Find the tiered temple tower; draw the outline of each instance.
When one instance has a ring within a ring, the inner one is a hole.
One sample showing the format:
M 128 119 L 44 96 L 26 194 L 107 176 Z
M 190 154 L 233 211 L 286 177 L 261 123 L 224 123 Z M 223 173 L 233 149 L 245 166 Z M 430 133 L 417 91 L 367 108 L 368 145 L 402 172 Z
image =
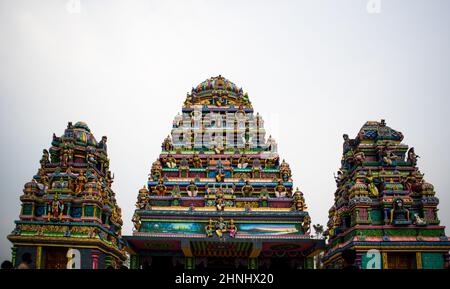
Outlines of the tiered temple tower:
M 126 238 L 131 249 L 131 267 L 177 267 L 192 268 L 200 266 L 211 268 L 304 267 L 312 267 L 312 256 L 324 244 L 323 240 L 311 239 L 309 233 L 310 221 L 302 191 L 293 188 L 289 164 L 279 158 L 276 141 L 271 136 L 267 140 L 262 117 L 254 112 L 247 94 L 233 83 L 219 75 L 206 80 L 194 88 L 185 100 L 182 110 L 174 119 L 171 133 L 162 144 L 162 152 L 152 164 L 147 185 L 140 189 L 133 221 L 135 229 L 133 235 Z
M 111 188 L 113 178 L 109 169 L 109 160 L 107 154 L 106 136 L 102 137 L 101 141 L 97 142 L 87 125 L 82 122 L 77 122 L 74 126 L 70 121 L 62 137 L 58 137 L 54 134 L 50 150 L 44 149 L 38 172 L 24 187 L 23 194 L 20 198 L 22 205 L 20 219 L 15 222 L 16 226 L 14 230 L 7 238 L 13 243 L 13 260 L 16 266 L 20 263 L 21 256 L 27 252 L 31 254 L 33 262 L 30 267 L 40 269 L 72 268 L 93 269 L 120 266 L 125 259 L 125 252 L 124 243 L 121 238 L 121 229 L 122 225 L 121 210 L 116 202 L 115 195 Z
M 363 126 L 355 139 L 351 139 L 344 134 L 342 165 L 336 176 L 337 189 L 335 193 L 335 202 L 329 211 L 327 251 L 323 259 L 326 268 L 337 268 L 342 266 L 341 252 L 346 249 L 354 249 L 357 253 L 357 262 L 363 268 L 443 268 L 447 252 L 450 248 L 450 243 L 439 220 L 437 212 L 438 199 L 435 195 L 434 187 L 425 181 L 417 166 L 418 157 L 413 148 L 401 143 L 403 134 L 386 126 L 385 120 L 380 122 L 370 121 Z

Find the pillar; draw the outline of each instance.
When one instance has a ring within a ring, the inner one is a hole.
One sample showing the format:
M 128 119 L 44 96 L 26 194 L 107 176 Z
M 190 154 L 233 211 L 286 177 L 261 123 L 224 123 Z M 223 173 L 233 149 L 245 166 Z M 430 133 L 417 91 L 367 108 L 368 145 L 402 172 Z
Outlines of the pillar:
M 416 252 L 416 269 L 423 269 L 422 262 L 422 256 L 421 252 Z
M 17 251 L 17 247 L 12 247 L 11 250 L 11 261 L 14 267 L 16 266 L 16 261 Z
M 92 250 L 91 252 L 92 262 L 92 269 L 98 269 L 99 257 L 100 252 L 96 250 Z
M 383 270 L 384 269 L 389 269 L 388 266 L 388 259 L 387 252 L 383 252 L 382 255 Z
M 41 269 L 42 263 L 42 246 L 37 246 L 36 249 L 36 269 Z
M 185 257 L 185 269 L 191 270 L 189 269 L 195 269 L 195 258 L 193 257 Z
M 113 260 L 112 256 L 108 255 L 105 258 L 105 268 L 110 267 L 108 266 L 113 266 Z

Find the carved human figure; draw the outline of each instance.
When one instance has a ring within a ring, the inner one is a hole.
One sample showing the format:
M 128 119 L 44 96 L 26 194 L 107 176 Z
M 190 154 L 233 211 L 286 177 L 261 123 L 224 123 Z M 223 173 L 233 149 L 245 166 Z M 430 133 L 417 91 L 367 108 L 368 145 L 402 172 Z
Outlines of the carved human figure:
M 216 234 L 221 238 L 223 237 L 223 233 L 227 231 L 227 226 L 222 217 L 220 217 L 218 221 L 216 223 Z
M 212 237 L 214 230 L 214 225 L 212 219 L 209 219 L 209 221 L 208 225 L 205 226 L 205 230 L 207 237 Z
M 162 166 L 160 161 L 158 160 L 160 159 L 156 159 L 155 163 L 154 161 L 151 168 L 150 177 L 149 179 L 155 180 L 159 180 L 162 174 Z
M 305 200 L 302 192 L 297 189 L 299 188 L 297 188 L 294 194 L 294 200 L 293 198 L 294 206 L 294 210 L 301 211 L 307 210 L 306 209 Z
M 188 196 L 192 197 L 196 197 L 198 192 L 198 187 L 196 186 L 194 181 L 192 180 L 191 180 L 189 185 L 188 185 L 186 189 Z
M 168 154 L 166 159 L 165 160 L 166 166 L 170 168 L 175 168 L 177 166 L 175 158 L 170 154 Z
M 224 197 L 222 190 L 218 190 L 217 194 L 216 192 L 215 203 L 216 209 L 219 211 L 223 211 L 225 206 L 225 202 Z
M 196 168 L 202 168 L 202 161 L 198 154 L 199 153 L 195 153 L 192 158 L 192 163 L 195 169 Z
M 374 197 L 378 197 L 379 193 L 377 186 L 376 188 L 374 177 L 370 168 L 366 176 L 367 188 L 368 186 L 370 196 Z
M 391 209 L 390 220 L 391 224 L 405 224 L 403 223 L 410 221 L 409 210 L 404 207 L 404 204 L 402 199 L 395 199 L 393 204 L 393 208 Z
M 88 180 L 84 174 L 83 171 L 80 171 L 80 172 L 76 179 L 75 180 L 75 192 L 77 195 L 83 192 L 85 185 L 88 181 Z
M 141 227 L 140 216 L 136 213 L 135 213 L 132 218 L 132 223 L 133 221 L 135 231 L 139 231 Z
M 170 135 L 168 135 L 164 140 L 163 144 L 162 145 L 162 149 L 165 151 L 169 151 L 173 150 L 173 146 L 172 141 Z
M 408 150 L 407 155 L 407 160 L 412 166 L 416 166 L 417 164 L 417 159 L 421 157 L 417 155 L 416 156 L 414 149 L 414 147 L 412 147 Z
M 139 190 L 137 204 L 136 202 L 136 207 L 139 209 L 145 209 L 146 205 L 147 205 L 149 200 L 149 196 L 148 189 L 147 191 L 145 184 L 142 189 Z
M 280 198 L 285 197 L 286 197 L 287 193 L 286 187 L 285 187 L 280 180 L 274 189 L 276 197 Z
M 51 219 L 57 220 L 61 220 L 63 218 L 62 217 L 64 206 L 61 200 L 60 199 L 58 194 L 55 194 L 52 200 L 50 201 L 48 211 L 48 218 L 49 222 Z
M 246 168 L 248 165 L 249 161 L 245 154 L 244 154 L 239 157 L 237 167 L 240 169 Z
M 40 162 L 42 168 L 43 167 L 49 163 L 49 153 L 47 149 L 44 149 L 43 152 Z
M 284 161 L 286 160 L 283 160 L 280 166 L 280 175 L 283 181 L 288 182 L 291 177 L 291 170 L 289 164 Z
M 155 186 L 154 191 L 158 196 L 164 196 L 166 192 L 166 188 L 167 189 L 163 182 L 163 180 L 159 180 L 158 184 Z
M 243 197 L 251 197 L 253 193 L 254 189 L 252 185 L 250 184 L 248 180 L 244 183 L 246 184 L 241 188 L 241 190 Z
M 413 172 L 410 172 L 407 176 L 402 178 L 402 184 L 406 190 L 410 193 L 413 191 L 414 187 L 417 183 L 417 180 Z
M 231 238 L 235 238 L 235 237 L 237 233 L 237 227 L 234 223 L 234 221 L 235 220 L 231 219 L 228 225 L 228 228 L 227 229 L 229 233 L 229 235 Z

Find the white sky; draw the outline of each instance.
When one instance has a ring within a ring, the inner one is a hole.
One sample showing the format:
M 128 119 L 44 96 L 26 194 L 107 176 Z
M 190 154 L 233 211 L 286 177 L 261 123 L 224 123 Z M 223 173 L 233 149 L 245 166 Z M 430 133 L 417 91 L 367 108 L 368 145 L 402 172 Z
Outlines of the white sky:
M 9 259 L 11 244 L 4 238 L 13 228 L 13 220 L 18 218 L 23 185 L 37 172 L 42 149 L 50 147 L 52 133 L 62 134 L 68 122 L 86 121 L 98 140 L 104 135 L 108 135 L 108 150 L 115 181 L 113 188 L 123 212 L 125 234 L 131 234 L 131 220 L 138 189 L 145 185 L 150 167 L 160 151 L 161 142 L 170 131 L 173 118 L 180 110 L 187 91 L 207 78 L 221 74 L 248 92 L 255 110 L 263 116 L 268 133 L 277 139 L 280 156 L 291 164 L 295 184 L 304 192 L 313 223 L 326 223 L 328 210 L 332 204 L 335 187 L 333 173 L 340 165 L 343 132 L 354 138 L 365 121 L 385 119 L 389 126 L 404 133 L 404 143 L 414 146 L 420 158 L 418 164 L 427 181 L 433 184 L 441 201 L 439 214 L 443 225 L 450 225 L 450 184 L 447 174 L 450 170 L 448 115 L 450 86 L 450 1 L 381 1 L 381 13 L 368 13 L 366 6 L 369 0 L 323 1 L 120 1 L 81 0 L 81 13 L 66 8 L 67 0 L 43 1 L 0 0 L 0 157 L 1 213 L 0 230 L 0 260 Z

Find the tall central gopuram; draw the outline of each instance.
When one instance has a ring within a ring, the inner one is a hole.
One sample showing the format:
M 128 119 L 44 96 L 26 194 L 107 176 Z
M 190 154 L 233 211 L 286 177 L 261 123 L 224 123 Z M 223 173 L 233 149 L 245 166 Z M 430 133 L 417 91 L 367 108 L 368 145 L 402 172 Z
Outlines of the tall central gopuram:
M 179 267 L 188 269 L 199 268 L 312 268 L 314 255 L 324 246 L 324 240 L 312 239 L 309 233 L 310 221 L 302 191 L 294 189 L 289 164 L 279 158 L 276 141 L 269 136 L 267 140 L 262 118 L 259 114 L 255 114 L 247 94 L 233 83 L 219 75 L 201 83 L 188 94 L 182 109 L 182 114 L 178 114 L 173 121 L 171 134 L 162 142 L 162 152 L 152 164 L 147 186 L 139 190 L 133 222 L 135 229 L 132 236 L 126 237 L 131 252 L 131 268 L 166 268 Z

